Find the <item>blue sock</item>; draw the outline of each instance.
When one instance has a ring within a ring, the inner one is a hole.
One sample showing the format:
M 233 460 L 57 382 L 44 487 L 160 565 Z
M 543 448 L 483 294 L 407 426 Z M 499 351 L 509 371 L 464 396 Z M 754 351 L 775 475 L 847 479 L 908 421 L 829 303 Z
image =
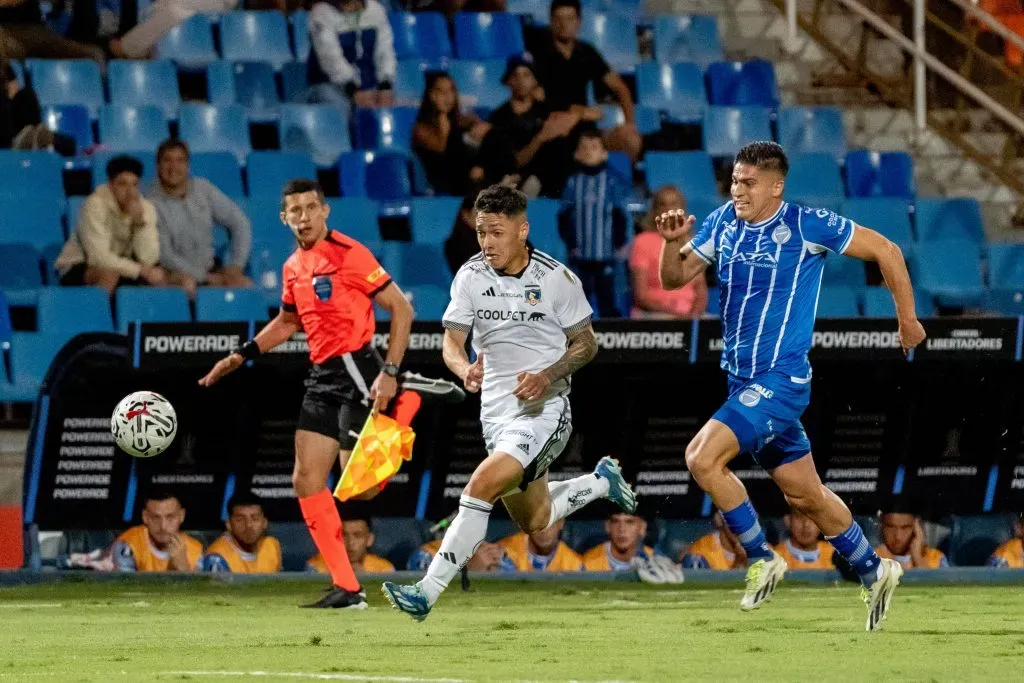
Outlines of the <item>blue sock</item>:
M 749 564 L 761 559 L 772 559 L 774 553 L 767 542 L 763 531 L 758 521 L 756 512 L 747 498 L 738 507 L 722 513 L 724 519 L 731 532 L 736 535 L 747 554 Z
M 853 521 L 848 529 L 836 536 L 825 538 L 831 543 L 838 553 L 848 561 L 860 577 L 862 584 L 868 588 L 877 578 L 881 560 L 864 535 L 862 529 L 857 522 Z

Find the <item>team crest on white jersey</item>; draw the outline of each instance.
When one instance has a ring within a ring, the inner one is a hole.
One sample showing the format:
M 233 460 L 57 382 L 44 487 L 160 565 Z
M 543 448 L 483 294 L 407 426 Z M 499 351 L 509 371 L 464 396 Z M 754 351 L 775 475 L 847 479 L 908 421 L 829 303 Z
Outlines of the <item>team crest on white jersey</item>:
M 541 290 L 539 286 L 532 286 L 528 285 L 525 289 L 526 302 L 533 306 L 537 305 L 541 303 Z

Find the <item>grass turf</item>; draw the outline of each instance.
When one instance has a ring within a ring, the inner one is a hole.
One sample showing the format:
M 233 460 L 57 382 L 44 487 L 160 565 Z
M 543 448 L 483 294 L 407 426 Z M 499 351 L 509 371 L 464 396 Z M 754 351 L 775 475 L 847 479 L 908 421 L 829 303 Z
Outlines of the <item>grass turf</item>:
M 453 586 L 423 625 L 387 608 L 376 583 L 368 584 L 371 606 L 366 612 L 301 610 L 295 605 L 318 596 L 323 583 L 292 582 L 231 585 L 218 583 L 144 584 L 128 582 L 113 584 L 76 583 L 0 589 L 0 681 L 140 681 L 399 680 L 420 681 L 441 679 L 525 681 L 604 680 L 791 680 L 813 678 L 837 680 L 996 680 L 1013 678 L 1024 658 L 1024 592 L 1017 587 L 906 587 L 899 589 L 884 632 L 864 633 L 866 611 L 854 586 L 808 588 L 783 585 L 771 603 L 749 615 L 738 611 L 739 589 L 669 588 L 617 583 L 525 583 L 476 581 L 468 594 Z M 263 675 L 226 675 L 222 672 L 267 672 Z

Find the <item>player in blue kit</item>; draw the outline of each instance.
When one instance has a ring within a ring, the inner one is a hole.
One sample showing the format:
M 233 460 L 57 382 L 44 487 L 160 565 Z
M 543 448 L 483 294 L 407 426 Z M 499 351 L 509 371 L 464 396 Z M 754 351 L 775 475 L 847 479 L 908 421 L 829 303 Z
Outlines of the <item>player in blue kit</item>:
M 749 452 L 771 475 L 792 508 L 811 518 L 861 577 L 869 631 L 880 629 L 903 571 L 897 562 L 878 558 L 842 499 L 822 484 L 813 461 L 810 444 L 799 418 L 809 403 L 811 369 L 808 359 L 825 258 L 830 252 L 877 263 L 895 301 L 901 341 L 905 352 L 923 342 L 926 334 L 916 315 L 910 278 L 900 248 L 879 234 L 827 209 L 806 208 L 782 200 L 788 161 L 783 149 L 774 142 L 756 142 L 741 148 L 736 158 L 731 179 L 731 201 L 711 213 L 694 236 L 695 218 L 678 209 L 656 216 L 656 225 L 664 240 L 660 274 L 666 290 L 681 287 L 714 265 L 720 285 L 720 303 L 724 343 L 721 366 L 728 374 L 729 398 L 686 447 L 685 461 L 695 480 L 709 495 L 745 549 L 749 564 L 741 609 L 753 610 L 769 599 L 786 571 L 786 561 L 770 548 L 743 485 L 726 465 L 740 453 Z

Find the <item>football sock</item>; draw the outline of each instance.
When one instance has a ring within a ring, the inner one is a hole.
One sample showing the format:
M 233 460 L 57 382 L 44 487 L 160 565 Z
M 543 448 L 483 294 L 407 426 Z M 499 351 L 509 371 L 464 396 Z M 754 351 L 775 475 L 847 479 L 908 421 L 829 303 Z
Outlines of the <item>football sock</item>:
M 609 483 L 606 479 L 591 473 L 570 480 L 548 483 L 551 500 L 551 511 L 548 526 L 552 525 L 588 504 L 600 498 L 607 496 L 609 491 Z
M 880 576 L 881 566 L 880 558 L 871 546 L 858 523 L 853 521 L 850 527 L 839 535 L 826 538 L 841 556 L 847 560 L 857 573 L 865 587 L 869 587 Z
M 431 605 L 435 603 L 440 595 L 459 571 L 471 558 L 485 538 L 490 514 L 493 506 L 485 501 L 463 494 L 460 499 L 459 511 L 443 538 L 440 548 L 430 563 L 426 575 L 419 585 L 426 595 Z
M 731 532 L 737 536 L 747 555 L 748 565 L 761 559 L 772 559 L 774 555 L 766 540 L 765 535 L 758 521 L 757 514 L 748 498 L 735 508 L 722 513 L 724 519 Z
M 328 489 L 324 489 L 314 495 L 298 499 L 304 520 L 317 547 L 329 568 L 333 583 L 337 586 L 349 591 L 358 591 L 360 586 L 351 566 L 342 538 L 342 522 L 332 495 Z

